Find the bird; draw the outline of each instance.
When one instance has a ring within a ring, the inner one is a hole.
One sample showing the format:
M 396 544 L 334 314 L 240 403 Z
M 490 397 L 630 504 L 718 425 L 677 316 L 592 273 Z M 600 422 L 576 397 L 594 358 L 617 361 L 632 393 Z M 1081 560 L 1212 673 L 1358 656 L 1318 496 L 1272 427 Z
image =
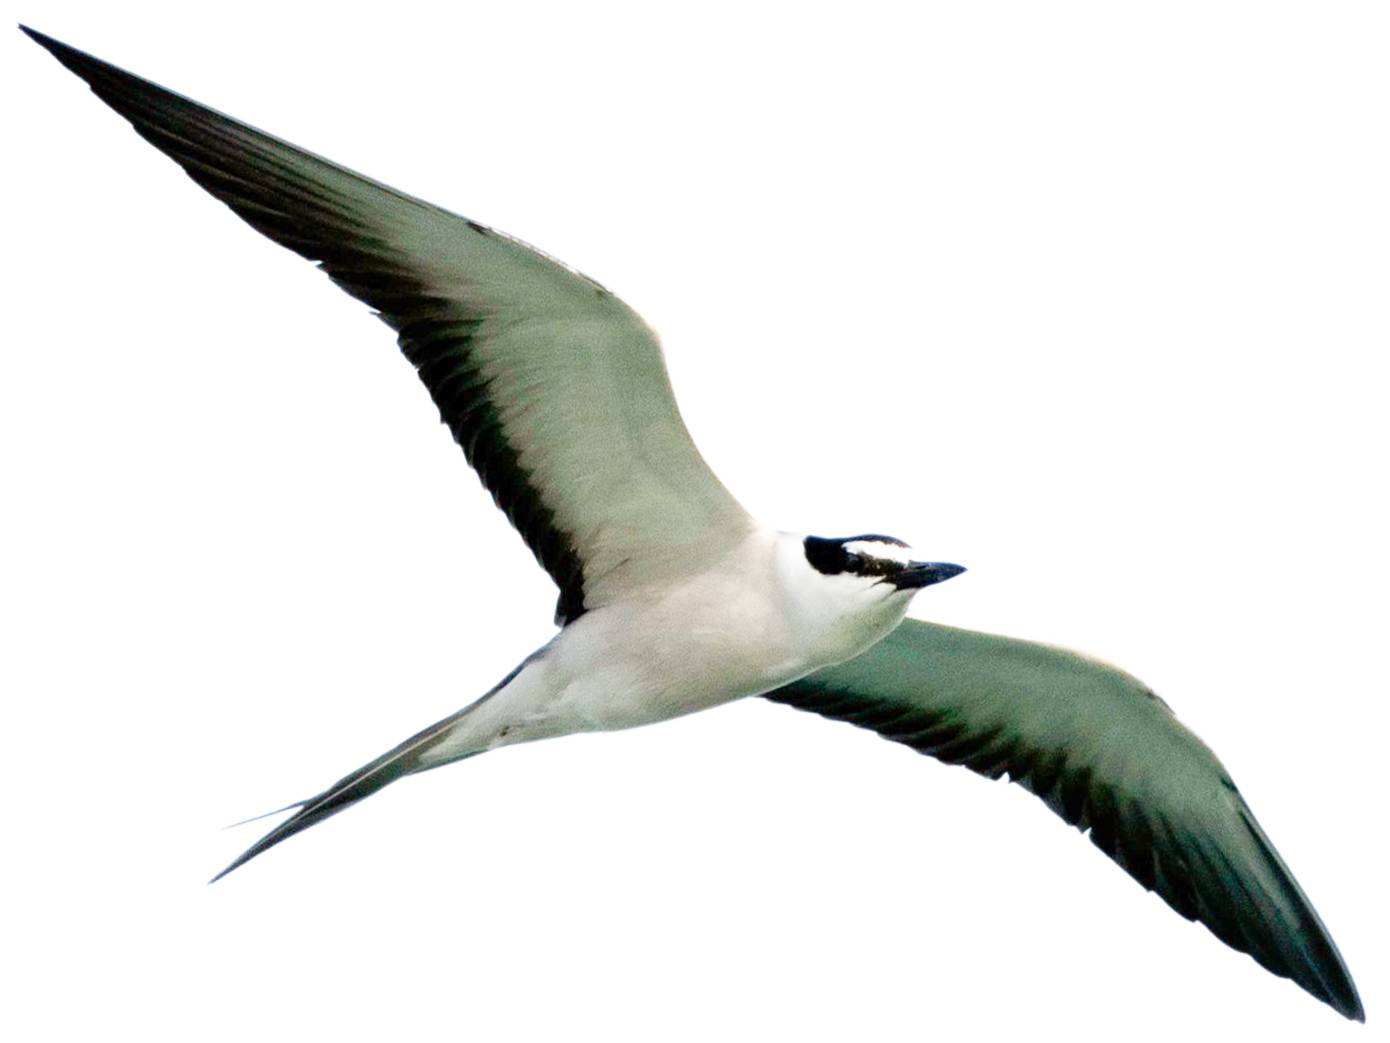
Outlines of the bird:
M 255 230 L 312 262 L 390 327 L 469 464 L 558 590 L 555 635 L 480 697 L 311 796 L 270 813 L 293 813 L 213 877 L 215 881 L 302 831 L 405 777 L 517 743 L 649 724 L 754 696 L 864 728 L 947 763 L 1025 787 L 1170 908 L 1351 1019 L 1365 1021 L 1364 1007 L 1334 941 L 1216 755 L 1143 682 L 1100 660 L 1052 646 L 910 619 L 907 607 L 924 589 L 964 573 L 962 566 L 920 558 L 905 541 L 877 533 L 833 537 L 771 529 L 750 516 L 704 463 L 679 414 L 657 338 L 634 311 L 597 282 L 515 238 L 364 177 L 22 25 L 24 31 L 193 179 Z

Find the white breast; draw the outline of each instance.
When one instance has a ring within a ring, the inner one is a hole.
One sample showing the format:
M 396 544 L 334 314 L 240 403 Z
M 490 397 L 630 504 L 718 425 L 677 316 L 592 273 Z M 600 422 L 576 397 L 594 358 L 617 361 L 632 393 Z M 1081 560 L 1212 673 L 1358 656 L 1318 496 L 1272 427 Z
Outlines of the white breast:
M 861 580 L 849 599 L 806 564 L 800 537 L 760 528 L 738 544 L 712 568 L 667 588 L 653 589 L 586 614 L 564 630 L 546 652 L 555 690 L 551 713 L 576 730 L 619 729 L 666 719 L 771 690 L 821 667 L 851 657 L 881 639 L 902 620 L 908 598 L 889 598 L 882 590 L 869 597 Z
M 776 688 L 823 666 L 849 658 L 885 636 L 901 619 L 908 599 L 867 594 L 868 584 L 842 588 L 823 579 L 805 561 L 800 537 L 760 528 L 731 548 L 713 567 L 671 584 L 643 589 L 616 603 L 591 610 L 567 626 L 505 686 L 475 708 L 438 752 L 440 757 L 582 731 L 617 730 L 668 719 Z

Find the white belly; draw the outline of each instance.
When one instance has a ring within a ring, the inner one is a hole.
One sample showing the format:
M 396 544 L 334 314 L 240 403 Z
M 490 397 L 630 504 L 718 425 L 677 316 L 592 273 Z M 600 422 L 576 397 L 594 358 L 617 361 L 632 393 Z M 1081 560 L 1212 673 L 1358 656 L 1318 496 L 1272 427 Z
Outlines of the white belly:
M 736 600 L 724 601 L 715 612 L 676 597 L 662 604 L 626 604 L 597 610 L 580 619 L 557 638 L 549 653 L 561 688 L 556 694 L 556 714 L 588 729 L 618 729 L 653 722 L 719 705 L 734 699 L 767 691 L 814 668 L 795 652 L 786 633 L 764 614 Z
M 784 596 L 769 570 L 751 567 L 746 557 L 723 569 L 707 572 L 682 585 L 638 595 L 587 611 L 531 657 L 508 684 L 478 703 L 460 720 L 457 734 L 439 748 L 440 755 L 452 757 L 479 750 L 582 731 L 617 730 L 672 718 L 771 690 L 826 665 L 852 657 L 879 640 L 901 621 L 907 598 L 896 599 L 880 611 L 844 615 L 825 611 L 806 612 L 806 602 Z
M 552 710 L 556 722 L 570 730 L 610 730 L 650 723 L 716 706 L 738 698 L 764 693 L 831 663 L 853 656 L 885 636 L 901 619 L 901 612 L 870 623 L 860 619 L 829 631 L 809 631 L 785 613 L 762 585 L 755 589 L 741 579 L 730 578 L 725 583 L 704 582 L 657 599 L 623 603 L 589 612 L 559 635 L 546 653 L 555 695 Z

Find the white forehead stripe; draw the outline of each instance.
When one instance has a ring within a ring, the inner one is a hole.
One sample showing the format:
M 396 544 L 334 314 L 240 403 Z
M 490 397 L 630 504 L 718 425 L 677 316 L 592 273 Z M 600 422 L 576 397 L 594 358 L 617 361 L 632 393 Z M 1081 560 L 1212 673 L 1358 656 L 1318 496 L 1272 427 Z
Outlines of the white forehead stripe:
M 857 540 L 845 544 L 845 549 L 849 552 L 883 560 L 897 561 L 905 564 L 912 560 L 912 553 L 910 548 L 885 542 L 870 540 Z

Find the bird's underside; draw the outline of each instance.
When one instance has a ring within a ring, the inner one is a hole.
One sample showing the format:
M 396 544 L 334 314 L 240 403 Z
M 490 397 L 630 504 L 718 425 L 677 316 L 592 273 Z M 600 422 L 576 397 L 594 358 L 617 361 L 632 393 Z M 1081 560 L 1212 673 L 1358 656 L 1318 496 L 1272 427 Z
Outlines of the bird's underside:
M 204 188 L 264 235 L 309 259 L 391 327 L 470 463 L 559 589 L 557 647 L 595 615 L 610 614 L 693 573 L 718 571 L 731 543 L 754 539 L 759 530 L 704 464 L 680 420 L 655 337 L 632 311 L 599 285 L 503 234 L 383 186 L 31 30 L 24 30 Z M 1355 986 L 1330 936 L 1216 757 L 1143 685 L 1118 670 L 1058 649 L 908 620 L 864 652 L 797 677 L 791 670 L 761 688 L 749 681 L 741 691 L 868 728 L 926 754 L 1026 786 L 1167 905 L 1350 1018 L 1365 1019 Z M 517 740 L 508 729 L 532 727 L 522 738 L 549 737 L 540 717 L 486 718 L 541 672 L 544 649 L 471 707 L 440 721 L 303 803 L 223 873 L 402 777 Z

